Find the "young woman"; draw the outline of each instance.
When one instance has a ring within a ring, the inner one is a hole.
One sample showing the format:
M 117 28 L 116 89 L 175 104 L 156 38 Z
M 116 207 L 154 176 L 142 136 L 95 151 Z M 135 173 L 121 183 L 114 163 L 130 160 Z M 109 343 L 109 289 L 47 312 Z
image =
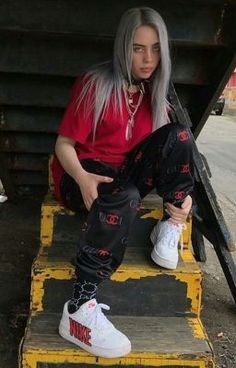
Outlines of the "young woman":
M 111 324 L 102 312 L 107 306 L 97 303 L 96 296 L 98 285 L 105 279 L 109 278 L 122 261 L 131 225 L 139 208 L 140 200 L 154 188 L 162 198 L 166 209 L 164 218 L 154 228 L 151 234 L 151 240 L 154 246 L 150 257 L 156 264 L 168 268 L 176 268 L 178 260 L 178 242 L 182 229 L 182 225 L 191 209 L 192 201 L 190 195 L 193 189 L 193 179 L 192 144 L 188 133 L 183 126 L 173 123 L 169 117 L 171 109 L 166 99 L 170 75 L 170 63 L 167 30 L 162 18 L 155 10 L 146 7 L 130 9 L 121 18 L 114 45 L 113 61 L 96 66 L 76 81 L 69 104 L 58 131 L 53 168 L 56 195 L 67 207 L 75 211 L 87 208 L 88 214 L 80 239 L 76 270 L 76 279 L 71 299 L 65 304 L 59 330 L 61 336 L 97 356 L 110 357 L 122 356 L 130 352 L 131 344 L 128 338 Z

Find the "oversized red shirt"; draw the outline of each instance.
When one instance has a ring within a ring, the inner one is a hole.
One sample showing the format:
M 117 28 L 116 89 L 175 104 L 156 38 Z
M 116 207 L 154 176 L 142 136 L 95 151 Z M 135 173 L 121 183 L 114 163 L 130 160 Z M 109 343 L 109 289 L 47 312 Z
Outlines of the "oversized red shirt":
M 76 141 L 75 149 L 80 160 L 91 158 L 103 161 L 112 165 L 120 166 L 126 158 L 127 153 L 131 151 L 135 146 L 151 133 L 152 129 L 152 117 L 150 101 L 150 92 L 146 90 L 141 104 L 134 118 L 134 125 L 132 131 L 132 137 L 127 141 L 125 135 L 129 114 L 126 106 L 124 93 L 122 96 L 123 102 L 123 117 L 118 114 L 114 114 L 114 109 L 112 104 L 108 107 L 103 117 L 97 126 L 95 139 L 93 142 L 93 113 L 84 115 L 85 104 L 83 100 L 78 109 L 78 98 L 83 86 L 83 78 L 79 78 L 73 87 L 70 100 L 58 130 L 58 134 L 72 139 Z M 52 171 L 55 188 L 55 195 L 61 200 L 59 187 L 64 170 L 55 154 L 52 166 Z M 134 103 L 137 103 L 139 96 L 139 92 L 133 95 Z

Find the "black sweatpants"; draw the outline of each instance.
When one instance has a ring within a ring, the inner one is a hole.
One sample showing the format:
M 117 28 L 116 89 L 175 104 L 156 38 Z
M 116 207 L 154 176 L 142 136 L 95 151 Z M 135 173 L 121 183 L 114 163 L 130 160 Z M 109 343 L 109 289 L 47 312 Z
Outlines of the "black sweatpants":
M 97 160 L 82 160 L 81 163 L 85 170 L 89 172 L 114 178 L 113 183 L 101 183 L 98 188 L 98 197 L 93 203 L 81 232 L 77 257 L 76 274 L 78 280 L 92 282 L 98 284 L 103 280 L 109 278 L 122 262 L 130 229 L 140 205 L 140 200 L 148 194 L 154 187 L 163 199 L 163 203 L 168 202 L 180 207 L 186 196 L 192 192 L 194 183 L 194 174 L 192 152 L 192 144 L 189 132 L 185 127 L 179 124 L 171 123 L 157 130 L 139 144 L 130 152 L 121 168 L 117 168 Z M 80 211 L 85 208 L 79 186 L 75 182 L 69 175 L 65 173 L 61 182 L 61 192 L 65 205 L 73 211 Z

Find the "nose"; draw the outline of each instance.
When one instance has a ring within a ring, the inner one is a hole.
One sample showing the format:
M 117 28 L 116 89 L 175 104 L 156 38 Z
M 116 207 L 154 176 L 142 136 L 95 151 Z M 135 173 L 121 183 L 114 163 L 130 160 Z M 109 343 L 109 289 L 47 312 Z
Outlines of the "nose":
M 148 47 L 145 51 L 144 56 L 144 62 L 149 63 L 147 62 L 151 62 L 153 57 L 153 53 L 152 49 L 148 49 Z

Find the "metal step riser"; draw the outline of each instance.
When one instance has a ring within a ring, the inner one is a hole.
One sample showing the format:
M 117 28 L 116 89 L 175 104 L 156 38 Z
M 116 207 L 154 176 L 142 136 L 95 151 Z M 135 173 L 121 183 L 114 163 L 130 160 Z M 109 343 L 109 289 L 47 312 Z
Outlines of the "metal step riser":
M 119 315 L 154 316 L 168 316 L 199 315 L 200 311 L 201 289 L 201 277 L 199 274 L 187 275 L 167 275 L 160 274 L 156 276 L 148 276 L 137 279 L 130 277 L 123 281 L 107 280 L 99 285 L 98 301 L 110 305 L 112 314 Z M 64 304 L 72 295 L 73 279 L 64 280 L 60 280 L 52 278 L 40 280 L 40 276 L 33 284 L 32 293 L 32 312 L 36 313 L 44 311 L 51 312 L 60 312 Z

